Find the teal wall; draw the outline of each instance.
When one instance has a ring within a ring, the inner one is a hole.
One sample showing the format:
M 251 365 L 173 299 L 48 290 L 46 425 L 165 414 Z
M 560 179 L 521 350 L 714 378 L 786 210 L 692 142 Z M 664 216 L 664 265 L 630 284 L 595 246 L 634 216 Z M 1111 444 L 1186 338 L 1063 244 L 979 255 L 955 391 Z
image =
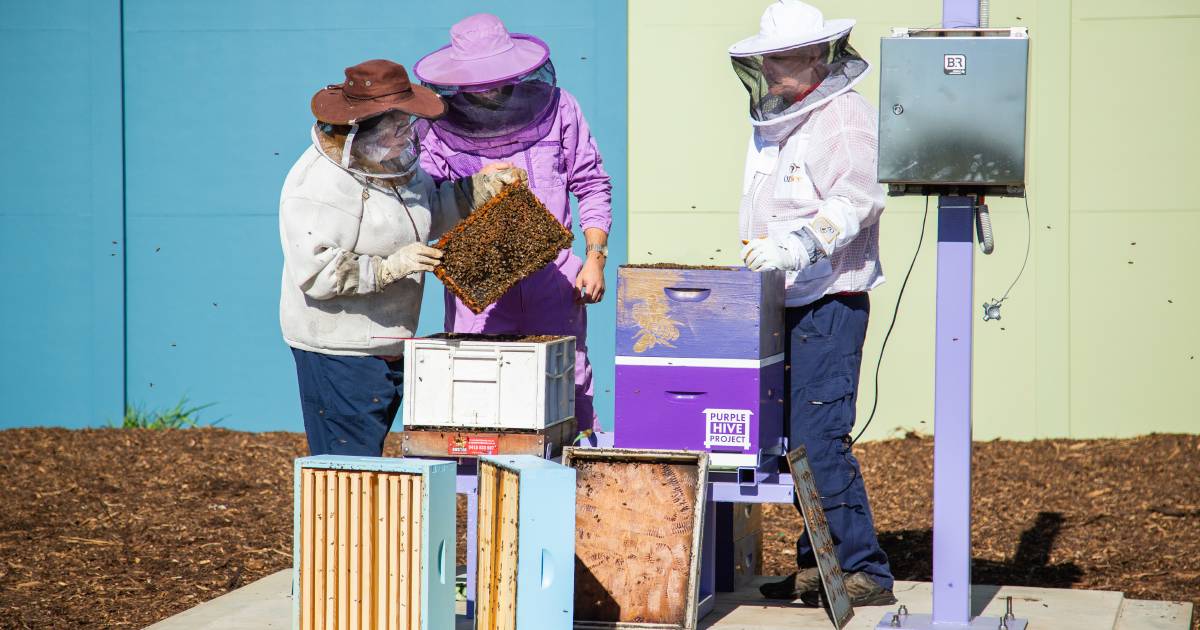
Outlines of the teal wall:
M 601 1 L 531 1 L 500 8 L 489 2 L 345 2 L 334 5 L 303 0 L 176 2 L 129 0 L 94 2 L 24 2 L 5 11 L 18 19 L 2 43 L 4 77 L 29 87 L 38 99 L 6 99 L 0 106 L 4 119 L 33 122 L 20 127 L 17 145 L 37 151 L 2 157 L 6 196 L 0 208 L 6 242 L 0 261 L 15 275 L 17 300 L 0 317 L 8 361 L 3 362 L 6 404 L 0 411 L 0 427 L 31 425 L 87 426 L 121 417 L 123 401 L 150 407 L 170 406 L 186 395 L 195 403 L 214 403 L 209 418 L 224 417 L 221 426 L 250 430 L 301 430 L 293 362 L 279 334 L 278 307 L 281 259 L 277 222 L 278 194 L 287 171 L 309 142 L 309 100 L 315 89 L 341 80 L 343 67 L 371 58 L 391 58 L 407 65 L 447 41 L 449 25 L 474 12 L 497 9 L 512 31 L 536 33 L 550 44 L 561 85 L 579 98 L 614 180 L 614 223 L 609 283 L 615 283 L 615 264 L 624 259 L 626 24 L 624 6 Z M 613 299 L 589 310 L 598 412 L 606 424 L 611 416 Z M 441 330 L 441 286 L 430 275 L 419 333 Z
M 4 4 L 0 29 L 0 74 L 7 84 L 0 108 L 8 149 L 0 153 L 0 257 L 5 290 L 0 317 L 0 380 L 3 403 L 0 407 L 0 427 L 25 424 L 51 424 L 76 427 L 94 424 L 120 413 L 123 399 L 124 326 L 123 303 L 121 20 L 118 2 L 95 0 L 48 0 Z

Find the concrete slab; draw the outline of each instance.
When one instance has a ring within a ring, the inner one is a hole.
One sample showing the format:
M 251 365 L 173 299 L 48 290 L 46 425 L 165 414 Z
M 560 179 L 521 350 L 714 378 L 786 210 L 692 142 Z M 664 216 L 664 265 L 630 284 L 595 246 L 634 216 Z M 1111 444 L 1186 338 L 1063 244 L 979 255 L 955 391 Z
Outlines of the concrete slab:
M 1125 599 L 1116 626 L 1116 630 L 1174 630 L 1178 628 L 1190 628 L 1194 613 L 1193 603 L 1187 602 L 1132 600 Z
M 1192 605 L 1178 602 L 1146 602 L 1127 600 L 1118 592 L 986 586 L 979 585 L 973 589 L 973 607 L 976 614 L 1003 615 L 1006 595 L 1013 597 L 1015 615 L 1029 619 L 1029 630 L 1190 630 Z M 151 626 L 151 630 L 265 630 L 291 627 L 290 570 L 285 570 Z M 757 592 L 757 585 L 772 578 L 759 578 L 738 592 L 718 594 L 713 611 L 701 621 L 701 630 L 828 630 L 833 627 L 823 611 L 802 606 L 799 602 L 765 602 Z M 896 597 L 913 613 L 930 613 L 932 605 L 932 592 L 930 583 L 897 582 Z M 845 630 L 872 630 L 894 607 L 860 607 Z M 472 622 L 462 616 L 465 603 L 459 602 L 457 630 L 471 630 Z
M 976 615 L 1004 615 L 1006 596 L 1013 596 L 1015 616 L 1028 619 L 1030 630 L 1113 630 L 1124 596 L 1116 592 L 975 585 L 973 589 L 973 610 Z M 735 593 L 721 595 L 713 612 L 703 620 L 702 628 L 717 630 L 735 629 L 754 630 L 827 630 L 832 627 L 823 611 L 803 607 L 798 603 L 765 604 L 757 592 L 757 584 L 773 578 L 760 578 L 747 587 Z M 897 599 L 912 613 L 932 613 L 932 589 L 929 583 L 897 582 L 895 588 Z M 873 630 L 886 614 L 895 610 L 896 606 L 855 608 L 855 615 L 845 630 Z M 1171 630 L 1188 630 L 1186 625 L 1171 626 Z
M 259 630 L 291 628 L 291 570 L 287 569 L 276 573 L 152 625 L 148 630 Z
M 146 630 L 261 630 L 288 629 L 292 628 L 291 569 L 286 569 L 152 625 Z M 465 602 L 458 602 L 456 630 L 473 630 L 473 621 L 465 617 Z

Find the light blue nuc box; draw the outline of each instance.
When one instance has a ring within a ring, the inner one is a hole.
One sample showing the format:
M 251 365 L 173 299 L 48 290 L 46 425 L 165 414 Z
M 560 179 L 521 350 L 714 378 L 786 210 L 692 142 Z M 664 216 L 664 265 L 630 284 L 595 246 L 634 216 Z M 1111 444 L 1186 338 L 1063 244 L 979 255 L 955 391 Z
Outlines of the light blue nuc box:
M 455 625 L 455 463 L 432 460 L 336 456 L 320 456 L 295 459 L 295 505 L 293 583 L 293 627 L 298 630 L 354 627 L 417 630 L 452 630 Z
M 476 630 L 516 629 L 521 630 L 570 630 L 573 626 L 575 561 L 576 473 L 574 469 L 532 455 L 482 456 L 479 461 L 476 603 Z

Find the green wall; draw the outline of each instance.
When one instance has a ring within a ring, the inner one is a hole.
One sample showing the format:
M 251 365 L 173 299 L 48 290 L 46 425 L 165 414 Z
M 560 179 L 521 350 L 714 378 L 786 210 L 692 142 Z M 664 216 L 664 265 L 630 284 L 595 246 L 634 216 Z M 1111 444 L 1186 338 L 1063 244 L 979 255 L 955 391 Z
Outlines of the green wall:
M 1200 169 L 1200 85 L 1195 64 L 1200 58 L 1200 0 L 991 2 L 992 26 L 1028 26 L 1032 40 L 1028 177 L 1034 243 L 1029 267 L 1004 307 L 1002 321 L 975 324 L 975 438 L 1119 437 L 1153 432 L 1200 432 L 1200 278 L 1200 201 L 1185 186 Z M 637 0 L 629 2 L 629 261 L 735 264 L 739 245 L 736 219 L 747 136 L 745 92 L 731 71 L 726 49 L 732 42 L 756 32 L 765 0 Z M 866 437 L 881 438 L 911 430 L 932 432 L 934 294 L 936 213 L 931 209 L 925 240 L 887 352 L 881 378 L 879 411 Z M 916 245 L 924 206 L 923 199 L 892 198 L 883 217 L 882 257 L 889 282 L 873 292 L 873 318 L 866 345 L 859 422 L 864 421 L 873 399 L 872 372 L 902 278 Z M 931 26 L 940 23 L 941 2 L 825 1 L 814 1 L 828 16 L 857 18 L 852 44 L 869 60 L 878 60 L 879 40 L 893 26 Z M 1026 235 L 1023 200 L 990 199 L 997 240 L 996 253 L 976 256 L 976 305 L 1003 293 L 1021 265 Z M 877 101 L 878 73 L 859 86 L 866 98 Z

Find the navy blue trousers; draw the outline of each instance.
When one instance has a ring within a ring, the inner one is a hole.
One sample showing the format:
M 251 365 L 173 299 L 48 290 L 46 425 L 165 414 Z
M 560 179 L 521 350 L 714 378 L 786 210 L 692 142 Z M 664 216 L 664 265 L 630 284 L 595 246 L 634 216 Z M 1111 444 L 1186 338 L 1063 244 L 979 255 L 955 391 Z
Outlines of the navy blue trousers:
M 846 572 L 865 572 L 886 588 L 893 588 L 893 578 L 886 554 L 879 546 L 859 464 L 852 453 L 850 432 L 855 423 L 855 408 L 862 355 L 870 308 L 868 295 L 862 294 L 827 296 L 811 304 L 786 310 L 786 340 L 789 435 L 791 447 L 804 444 L 826 515 L 841 567 Z M 797 541 L 797 561 L 800 568 L 817 566 L 807 535 L 801 535 Z
M 403 389 L 403 360 L 389 362 L 379 357 L 343 356 L 323 354 L 293 348 L 306 435 L 311 455 L 336 455 L 381 456 L 385 439 L 392 425 L 400 405 Z

